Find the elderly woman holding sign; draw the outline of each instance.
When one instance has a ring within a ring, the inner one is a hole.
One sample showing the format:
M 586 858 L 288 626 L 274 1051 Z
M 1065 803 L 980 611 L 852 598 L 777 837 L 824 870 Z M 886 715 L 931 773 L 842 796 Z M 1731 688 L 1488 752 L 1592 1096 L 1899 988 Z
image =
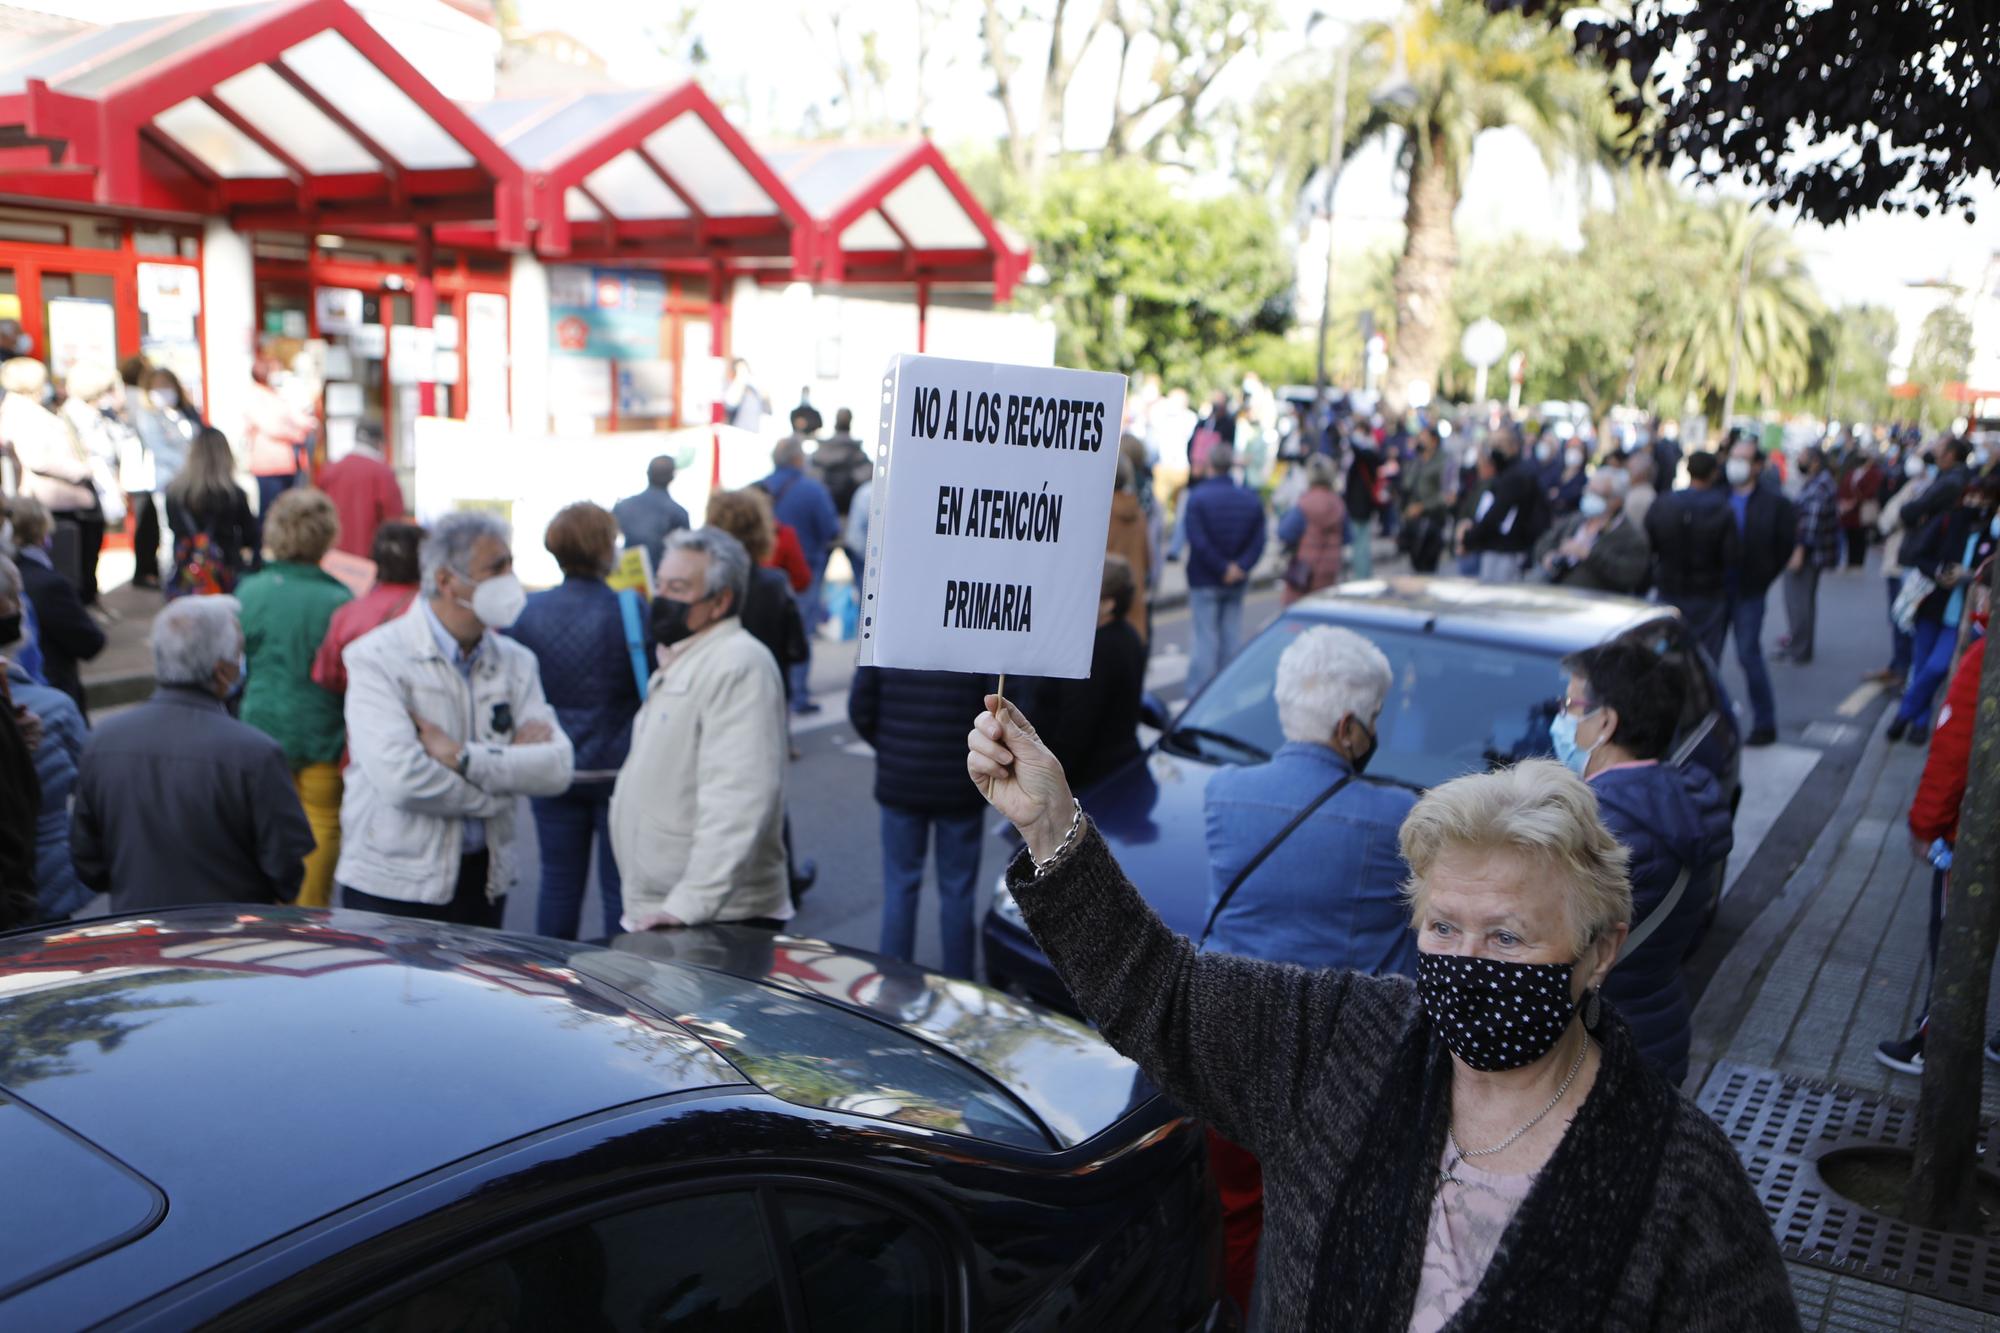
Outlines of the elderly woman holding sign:
M 992 697 L 969 735 L 969 774 L 1026 841 L 1007 878 L 1028 924 L 1085 1012 L 1172 1097 L 1263 1160 L 1269 1194 L 1251 1324 L 1268 1329 L 1406 1330 L 1795 1329 L 1799 1323 L 1776 1241 L 1731 1146 L 1713 1123 L 1640 1060 L 1624 1024 L 1598 997 L 1631 922 L 1624 852 L 1600 820 L 1590 788 L 1560 765 L 1543 760 L 1447 783 L 1424 796 L 1400 830 L 1420 951 L 1417 982 L 1204 954 L 1165 927 L 1124 877 L 1033 729 L 1014 707 Z

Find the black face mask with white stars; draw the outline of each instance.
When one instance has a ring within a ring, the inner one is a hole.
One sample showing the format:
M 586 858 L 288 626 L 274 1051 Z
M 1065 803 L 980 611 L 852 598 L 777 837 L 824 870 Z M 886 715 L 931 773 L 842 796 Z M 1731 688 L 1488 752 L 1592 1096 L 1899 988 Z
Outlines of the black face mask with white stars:
M 1561 1037 L 1578 1006 L 1569 993 L 1574 964 L 1557 963 L 1537 964 L 1424 952 L 1418 954 L 1417 988 L 1428 1019 L 1455 1056 L 1472 1069 L 1488 1072 L 1521 1068 L 1549 1054 Z

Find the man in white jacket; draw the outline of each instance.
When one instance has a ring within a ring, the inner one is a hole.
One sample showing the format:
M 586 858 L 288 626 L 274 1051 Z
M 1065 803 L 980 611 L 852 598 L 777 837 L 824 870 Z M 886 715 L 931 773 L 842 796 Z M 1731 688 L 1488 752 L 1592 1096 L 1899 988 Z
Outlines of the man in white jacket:
M 752 562 L 740 542 L 715 527 L 670 534 L 658 574 L 652 616 L 659 663 L 634 726 L 630 752 L 615 785 L 610 810 L 612 843 L 623 881 L 624 926 L 633 931 L 725 922 L 777 927 L 792 916 L 783 828 L 783 783 L 788 751 L 782 682 L 770 651 L 743 629 L 737 615 L 748 587 Z
M 408 612 L 354 641 L 342 654 L 349 682 L 344 706 L 350 756 L 341 811 L 342 843 L 336 875 L 344 907 L 467 924 L 498 926 L 515 875 L 512 850 L 516 797 L 560 795 L 573 779 L 573 749 L 544 696 L 536 658 L 527 648 L 496 633 L 518 618 L 526 596 L 514 574 L 507 526 L 489 514 L 459 511 L 434 524 L 420 551 L 424 594 Z

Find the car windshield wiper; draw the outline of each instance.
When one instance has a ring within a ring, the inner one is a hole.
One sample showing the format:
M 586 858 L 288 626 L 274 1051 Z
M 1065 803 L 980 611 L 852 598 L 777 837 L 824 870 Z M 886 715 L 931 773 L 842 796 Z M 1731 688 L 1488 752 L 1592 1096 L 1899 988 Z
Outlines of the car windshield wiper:
M 1213 741 L 1253 757 L 1259 762 L 1267 761 L 1270 757 L 1269 753 L 1257 745 L 1221 731 L 1200 727 L 1177 727 L 1169 733 L 1163 743 L 1171 745 L 1184 738 L 1190 742 Z M 1199 756 L 1201 747 L 1174 745 L 1180 752 Z

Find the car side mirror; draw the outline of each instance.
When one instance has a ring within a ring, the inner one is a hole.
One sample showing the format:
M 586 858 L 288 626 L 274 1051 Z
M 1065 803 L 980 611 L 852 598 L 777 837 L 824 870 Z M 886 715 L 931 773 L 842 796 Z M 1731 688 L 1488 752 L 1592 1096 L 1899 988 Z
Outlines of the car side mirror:
M 1167 707 L 1157 694 L 1151 691 L 1147 691 L 1142 694 L 1140 709 L 1140 718 L 1143 724 L 1159 732 L 1165 732 L 1171 726 L 1171 718 Z

